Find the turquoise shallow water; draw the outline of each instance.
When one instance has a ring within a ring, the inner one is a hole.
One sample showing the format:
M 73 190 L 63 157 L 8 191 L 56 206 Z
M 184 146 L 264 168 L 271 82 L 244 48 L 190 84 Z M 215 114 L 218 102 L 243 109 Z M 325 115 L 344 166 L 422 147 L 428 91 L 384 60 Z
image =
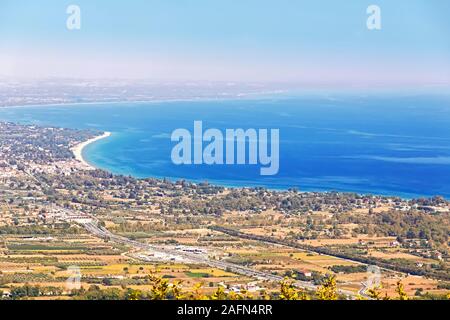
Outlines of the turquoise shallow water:
M 75 128 L 85 128 L 113 132 L 112 136 L 88 146 L 83 154 L 90 163 L 115 173 L 130 175 L 137 177 L 154 177 L 182 178 L 197 181 L 207 181 L 232 186 L 263 186 L 275 189 L 282 189 L 295 187 L 305 191 L 315 190 L 320 191 L 330 190 L 393 195 L 408 197 L 442 195 L 450 198 L 450 100 L 448 96 L 418 96 L 414 97 L 382 96 L 342 96 L 332 98 L 314 97 L 251 100 L 104 104 L 4 108 L 0 109 L 0 120 Z M 193 129 L 193 120 L 202 120 L 205 128 L 217 128 L 223 130 L 230 128 L 275 128 L 280 130 L 280 170 L 278 176 L 260 177 L 259 166 L 231 166 L 223 165 L 177 166 L 172 164 L 170 156 L 173 145 L 169 135 L 177 128 Z

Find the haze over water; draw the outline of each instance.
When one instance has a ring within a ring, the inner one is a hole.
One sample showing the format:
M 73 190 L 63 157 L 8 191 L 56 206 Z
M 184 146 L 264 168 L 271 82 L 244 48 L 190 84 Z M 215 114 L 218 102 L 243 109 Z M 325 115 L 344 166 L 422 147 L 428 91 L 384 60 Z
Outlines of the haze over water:
M 113 132 L 111 137 L 88 146 L 84 152 L 84 158 L 95 166 L 115 173 L 143 177 L 163 177 L 215 183 L 230 186 L 262 186 L 274 189 L 297 188 L 302 191 L 342 191 L 414 197 L 440 195 L 450 198 L 450 100 L 448 96 L 429 96 L 401 97 L 392 95 L 376 96 L 350 96 L 341 95 L 330 97 L 309 97 L 269 98 L 257 100 L 246 100 L 134 103 L 0 108 L 0 120 L 83 129 L 83 128 Z M 225 129 L 248 128 L 280 129 L 280 170 L 278 176 L 260 177 L 260 166 L 213 165 L 177 166 L 171 163 L 171 150 L 174 145 L 170 140 L 171 131 L 180 128 L 186 128 L 192 132 L 195 119 L 203 121 L 204 130 L 211 128 Z

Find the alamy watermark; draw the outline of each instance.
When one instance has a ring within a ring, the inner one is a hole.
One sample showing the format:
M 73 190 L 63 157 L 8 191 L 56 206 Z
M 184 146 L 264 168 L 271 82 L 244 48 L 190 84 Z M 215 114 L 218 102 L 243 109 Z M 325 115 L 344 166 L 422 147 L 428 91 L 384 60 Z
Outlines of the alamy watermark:
M 79 6 L 77 5 L 69 5 L 66 10 L 66 14 L 70 15 L 67 17 L 66 24 L 67 29 L 72 31 L 73 30 L 80 30 L 81 28 L 81 10 Z
M 80 267 L 76 266 L 70 266 L 67 268 L 67 272 L 69 276 L 67 280 L 66 281 L 66 288 L 69 290 L 77 290 L 81 288 L 81 276 L 82 278 Z
M 369 265 L 367 269 L 367 278 L 366 287 L 369 289 L 380 288 L 381 286 L 381 269 L 377 266 L 373 265 Z
M 369 5 L 366 11 L 369 16 L 367 19 L 366 24 L 368 29 L 371 30 L 381 30 L 382 25 L 381 22 L 381 8 L 377 5 Z
M 75 4 L 70 4 L 66 9 L 66 13 L 68 16 L 66 21 L 66 25 L 67 29 L 71 31 L 76 30 L 81 30 L 81 10 L 80 6 Z M 379 5 L 372 4 L 367 7 L 366 11 L 367 15 L 369 15 L 366 21 L 366 25 L 368 30 L 381 30 L 382 25 L 381 24 L 381 9 Z
M 203 132 L 203 121 L 194 121 L 194 129 L 192 134 L 188 129 L 176 129 L 171 136 L 171 142 L 178 142 L 173 148 L 171 154 L 172 162 L 177 165 L 200 165 L 204 164 L 209 165 L 261 165 L 260 174 L 264 176 L 271 176 L 276 175 L 279 171 L 279 129 L 270 129 L 270 135 L 268 129 L 226 129 L 224 133 L 220 129 L 210 128 Z
M 68 16 L 66 22 L 66 26 L 68 30 L 81 30 L 81 9 L 79 5 L 71 4 L 66 9 L 66 13 Z M 379 5 L 372 4 L 367 7 L 366 11 L 367 15 L 369 15 L 366 21 L 366 25 L 369 30 L 381 30 L 382 25 L 381 24 L 381 9 Z

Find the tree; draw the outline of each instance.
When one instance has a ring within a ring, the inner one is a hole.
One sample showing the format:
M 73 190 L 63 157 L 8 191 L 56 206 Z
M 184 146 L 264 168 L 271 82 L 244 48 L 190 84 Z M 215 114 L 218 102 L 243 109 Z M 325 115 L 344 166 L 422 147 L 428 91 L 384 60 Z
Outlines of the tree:
M 282 300 L 309 300 L 309 299 L 305 292 L 296 288 L 293 281 L 288 278 L 285 278 L 281 283 L 279 298 Z
M 337 297 L 337 292 L 336 277 L 333 275 L 327 275 L 322 281 L 322 285 L 318 288 L 316 294 L 320 300 L 337 300 L 338 296 Z
M 380 293 L 381 286 L 377 287 L 369 288 L 367 291 L 368 296 L 371 298 L 375 300 L 390 300 L 386 292 L 384 297 L 381 296 L 381 291 Z
M 112 284 L 112 280 L 109 278 L 103 278 L 102 282 L 103 284 L 103 285 L 107 286 L 111 286 Z
M 399 297 L 399 300 L 408 300 L 408 297 L 404 289 L 404 286 L 400 279 L 397 283 L 396 291 Z

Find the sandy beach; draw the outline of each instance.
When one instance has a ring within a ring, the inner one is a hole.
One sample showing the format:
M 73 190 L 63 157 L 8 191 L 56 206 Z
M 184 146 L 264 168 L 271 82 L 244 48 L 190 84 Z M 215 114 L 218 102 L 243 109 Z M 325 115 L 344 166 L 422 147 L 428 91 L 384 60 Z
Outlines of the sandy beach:
M 72 148 L 71 149 L 74 155 L 76 160 L 80 161 L 83 165 L 92 169 L 96 169 L 93 166 L 86 162 L 82 155 L 83 149 L 90 144 L 102 139 L 104 139 L 110 136 L 111 136 L 111 132 L 105 132 L 104 134 L 88 140 L 77 145 Z

